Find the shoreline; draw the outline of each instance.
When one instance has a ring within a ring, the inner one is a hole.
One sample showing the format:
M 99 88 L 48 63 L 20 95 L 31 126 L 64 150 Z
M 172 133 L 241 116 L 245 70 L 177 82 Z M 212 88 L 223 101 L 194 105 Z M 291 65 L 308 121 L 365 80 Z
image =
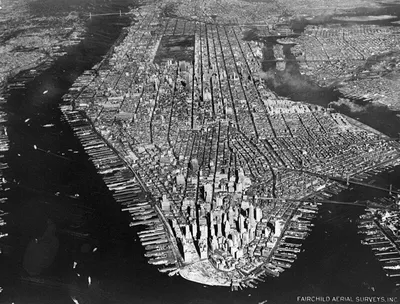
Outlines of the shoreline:
M 182 275 L 192 281 L 203 282 L 206 274 L 194 277 L 186 275 L 185 267 L 197 267 L 205 257 L 218 268 L 223 281 L 230 281 L 232 287 L 254 287 L 253 282 L 267 273 L 290 268 L 299 249 L 286 239 L 304 240 L 308 235 L 310 222 L 319 207 L 309 202 L 301 203 L 306 194 L 320 195 L 325 189 L 322 180 L 325 172 L 320 162 L 316 173 L 309 172 L 308 181 L 297 181 L 304 184 L 303 193 L 298 186 L 290 186 L 289 181 L 298 178 L 299 165 L 287 155 L 280 149 L 267 150 L 263 153 L 252 147 L 255 143 L 285 141 L 288 136 L 297 142 L 306 134 L 315 134 L 316 138 L 332 137 L 334 145 L 340 133 L 345 142 L 341 149 L 358 149 L 354 153 L 356 160 L 347 161 L 346 154 L 340 151 L 334 165 L 325 169 L 333 171 L 326 178 L 343 180 L 343 172 L 357 180 L 362 174 L 380 166 L 374 160 L 375 154 L 381 153 L 379 144 L 387 146 L 389 162 L 394 161 L 396 152 L 392 146 L 381 138 L 381 134 L 338 114 L 333 114 L 321 107 L 294 102 L 273 95 L 267 86 L 260 88 L 258 94 L 265 97 L 265 101 L 253 100 L 251 104 L 245 97 L 239 102 L 233 98 L 228 101 L 232 109 L 228 111 L 214 103 L 214 99 L 203 90 L 204 113 L 197 107 L 195 77 L 208 90 L 203 63 L 210 62 L 224 69 L 230 64 L 230 80 L 226 80 L 220 70 L 216 71 L 220 86 L 211 89 L 223 93 L 245 91 L 253 87 L 252 77 L 244 78 L 237 77 L 235 60 L 239 60 L 241 66 L 247 67 L 246 73 L 253 73 L 249 66 L 235 26 L 229 27 L 230 35 L 218 36 L 218 25 L 176 19 L 184 25 L 171 27 L 159 14 L 160 6 L 141 6 L 139 21 L 131 26 L 122 42 L 110 52 L 110 65 L 100 68 L 94 73 L 90 70 L 76 82 L 64 99 L 70 106 L 65 106 L 62 111 L 82 139 L 94 162 L 100 164 L 99 173 L 113 173 L 113 177 L 107 176 L 109 187 L 119 186 L 115 196 L 132 216 L 132 225 L 144 225 L 152 240 L 143 242 L 150 254 L 160 257 L 149 260 L 151 264 L 182 267 Z M 257 222 L 245 225 L 237 210 L 237 219 L 231 219 L 232 224 L 224 224 L 225 229 L 231 229 L 243 239 L 238 245 L 228 245 L 228 232 L 222 233 L 218 227 L 218 243 L 214 227 L 205 220 L 205 213 L 213 220 L 220 213 L 227 214 L 228 210 L 221 207 L 222 194 L 235 209 L 248 213 L 251 219 L 253 211 L 244 211 L 247 203 L 258 210 Z M 197 27 L 206 34 L 206 38 L 193 35 L 194 39 L 185 42 L 193 53 L 194 61 L 162 60 L 155 66 L 154 59 L 165 46 L 162 39 L 166 37 L 190 37 Z M 256 158 L 260 163 L 259 170 L 247 163 L 246 172 L 240 173 L 242 181 L 232 180 L 229 192 L 221 183 L 222 176 L 229 175 L 222 171 L 218 161 L 227 158 L 228 145 L 239 159 L 242 153 L 248 153 L 247 157 L 232 165 L 238 173 L 249 159 Z M 280 188 L 273 211 L 243 190 L 262 182 L 257 176 L 269 181 L 270 185 L 259 191 L 261 197 L 266 197 L 267 187 Z M 205 181 L 195 164 L 193 158 L 199 156 L 207 178 L 217 190 L 212 194 L 215 200 L 203 198 L 197 189 L 206 188 Z M 155 233 L 162 225 L 182 248 L 183 267 L 170 253 L 172 241 L 162 233 Z M 136 191 L 151 192 L 153 198 L 142 205 L 137 202 L 125 202 L 133 183 Z M 123 161 L 124 165 L 105 164 L 103 159 L 106 152 L 101 142 L 111 145 L 114 151 Z M 226 45 L 222 58 L 207 50 L 203 60 L 201 39 L 208 39 L 208 46 Z M 216 147 L 214 164 L 206 153 L 198 154 L 202 146 Z M 85 123 L 78 114 L 83 111 L 95 130 L 78 131 Z M 186 104 L 180 104 L 177 110 L 168 102 L 181 96 L 188 99 Z M 283 182 L 275 180 L 274 174 L 284 172 L 288 166 L 292 169 Z M 277 155 L 274 169 L 268 162 L 267 154 Z M 167 218 L 162 221 L 150 210 L 155 207 Z M 273 235 L 266 227 L 267 223 L 279 227 Z M 169 137 L 172 128 L 174 145 L 161 140 Z M 302 153 L 305 162 L 311 162 L 307 151 Z M 186 84 L 191 82 L 192 95 L 187 94 Z M 341 191 L 332 180 L 328 187 Z M 170 127 L 166 128 L 166 119 L 162 111 L 166 111 Z M 180 154 L 174 149 L 181 145 L 185 147 Z M 183 4 L 182 13 L 191 7 L 187 4 Z M 201 115 L 210 115 L 206 123 Z M 367 148 L 371 140 L 376 148 Z M 269 166 L 261 166 L 261 157 Z M 166 172 L 173 172 L 178 175 L 173 178 Z M 135 177 L 126 173 L 128 169 L 134 172 Z M 181 77 L 172 79 L 173 71 Z M 90 132 L 101 134 L 94 139 Z M 204 136 L 208 131 L 218 135 Z M 239 152 L 239 146 L 250 147 Z M 296 149 L 294 142 L 287 149 Z M 255 228 L 260 238 L 255 240 Z M 187 117 L 179 117 L 187 110 Z M 343 166 L 342 173 L 335 167 Z M 178 187 L 193 184 L 190 188 Z M 181 140 L 180 133 L 187 134 Z M 233 270 L 227 276 L 226 269 Z M 142 182 L 147 188 L 139 187 Z M 191 214 L 185 218 L 185 211 Z M 244 125 L 249 129 L 240 129 Z M 119 176 L 117 170 L 124 173 Z M 258 252 L 252 255 L 256 247 Z M 242 82 L 249 82 L 245 87 Z M 147 212 L 139 217 L 140 212 Z M 202 233 L 197 233 L 197 226 Z
M 8 82 L 14 78 L 20 73 L 29 70 L 34 70 L 43 66 L 47 69 L 56 59 L 65 55 L 70 47 L 74 47 L 82 41 L 86 32 L 85 20 L 81 19 L 76 13 L 72 12 L 56 19 L 53 17 L 43 17 L 32 14 L 27 7 L 29 1 L 22 0 L 9 6 L 5 3 L 0 13 L 5 16 L 0 22 L 0 28 L 5 30 L 4 34 L 0 38 L 2 45 L 0 48 L 0 63 L 3 67 L 0 71 L 0 87 L 4 93 L 7 87 Z M 44 69 L 32 72 L 31 79 L 41 74 Z M 38 22 L 41 26 L 35 26 Z M 20 22 L 23 18 L 24 22 Z

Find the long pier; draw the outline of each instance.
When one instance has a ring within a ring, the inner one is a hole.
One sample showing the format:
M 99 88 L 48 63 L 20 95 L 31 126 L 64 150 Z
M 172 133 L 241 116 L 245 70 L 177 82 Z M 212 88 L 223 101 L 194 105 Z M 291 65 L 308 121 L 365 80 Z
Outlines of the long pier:
M 397 260 L 396 261 L 400 260 L 400 257 L 391 257 L 389 258 L 384 258 L 378 259 L 380 262 L 393 261 Z

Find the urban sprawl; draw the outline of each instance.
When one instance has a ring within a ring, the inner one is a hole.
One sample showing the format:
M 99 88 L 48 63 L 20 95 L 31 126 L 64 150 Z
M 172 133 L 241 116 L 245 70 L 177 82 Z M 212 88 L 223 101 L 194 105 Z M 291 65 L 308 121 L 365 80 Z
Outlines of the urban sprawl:
M 231 18 L 220 9 L 215 15 L 206 1 L 189 1 L 185 3 L 164 2 L 144 5 L 134 10 L 135 19 L 125 35 L 103 61 L 79 77 L 64 99 L 62 111 L 117 201 L 132 217 L 132 226 L 147 226 L 138 233 L 150 262 L 171 275 L 178 273 L 186 279 L 209 285 L 229 286 L 233 288 L 252 287 L 266 275 L 278 276 L 294 262 L 301 249 L 301 242 L 309 233 L 320 202 L 345 188 L 351 182 L 360 182 L 372 174 L 399 163 L 399 146 L 398 142 L 350 118 L 323 107 L 282 98 L 269 89 L 260 75 L 263 55 L 263 42 L 242 39 L 244 32 L 249 29 L 250 18 L 238 22 L 238 15 Z M 299 38 L 292 52 L 307 59 L 317 59 L 324 54 L 331 61 L 336 59 L 321 48 L 327 32 L 309 28 L 306 38 Z M 260 31 L 285 36 L 273 27 L 257 22 Z M 273 49 L 276 61 L 285 62 L 282 47 L 278 43 Z M 368 56 L 349 46 L 347 50 L 357 60 Z M 309 73 L 321 67 L 311 61 L 301 65 Z M 367 34 L 383 36 L 372 28 Z M 278 17 L 272 17 L 263 22 L 279 21 Z M 218 1 L 208 1 L 218 8 Z M 348 34 L 340 32 L 344 40 Z M 173 8 L 175 15 L 168 13 Z

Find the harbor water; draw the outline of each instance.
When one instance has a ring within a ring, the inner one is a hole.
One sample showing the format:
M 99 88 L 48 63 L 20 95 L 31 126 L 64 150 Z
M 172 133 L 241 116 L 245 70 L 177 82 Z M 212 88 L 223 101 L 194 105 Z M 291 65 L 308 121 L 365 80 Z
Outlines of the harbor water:
M 276 304 L 297 303 L 297 296 L 389 296 L 399 294 L 393 283 L 385 274 L 369 248 L 361 244 L 356 221 L 364 208 L 356 206 L 323 205 L 313 223 L 313 230 L 303 244 L 301 252 L 292 267 L 277 278 L 269 278 L 256 289 L 231 292 L 229 288 L 209 287 L 187 281 L 178 276 L 170 277 L 157 271 L 157 267 L 148 264 L 136 233 L 141 227 L 129 228 L 129 215 L 120 211 L 120 207 L 114 200 L 72 131 L 62 117 L 59 107 L 61 98 L 79 75 L 101 60 L 129 23 L 129 17 L 111 16 L 98 16 L 88 20 L 86 37 L 81 44 L 68 50 L 68 54 L 56 60 L 51 67 L 26 85 L 24 89 L 10 91 L 5 108 L 8 113 L 8 133 L 10 145 L 6 160 L 10 168 L 7 174 L 10 190 L 4 208 L 10 213 L 6 219 L 9 236 L 1 240 L 0 269 L 0 303 L 82 303 L 151 303 L 184 304 L 257 303 L 267 300 Z M 136 3 L 126 0 L 111 1 L 103 0 L 70 1 L 54 0 L 54 10 L 68 14 L 72 9 L 95 14 L 125 11 Z M 396 126 L 400 123 L 395 113 L 385 110 L 385 114 L 368 109 L 355 117 L 390 135 L 389 125 Z M 352 201 L 382 196 L 386 193 L 359 187 L 355 187 L 332 198 L 338 201 Z M 400 189 L 400 167 L 373 178 L 379 186 L 391 184 Z M 336 97 L 326 90 L 320 95 L 317 86 L 310 83 L 317 91 L 310 101 L 325 106 Z M 290 87 L 292 98 L 301 94 L 300 88 Z M 288 86 L 295 74 L 281 79 Z M 39 11 L 43 5 L 38 1 L 31 9 Z M 270 85 L 278 95 L 280 88 Z M 293 73 L 297 73 L 293 62 Z

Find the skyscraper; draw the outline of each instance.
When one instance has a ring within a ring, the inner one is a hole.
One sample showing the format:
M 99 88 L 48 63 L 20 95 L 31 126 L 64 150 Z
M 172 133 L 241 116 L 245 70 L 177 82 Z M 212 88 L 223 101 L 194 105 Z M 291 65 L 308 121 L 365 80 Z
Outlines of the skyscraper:
M 255 218 L 256 222 L 260 222 L 262 218 L 262 209 L 260 207 L 256 207 L 255 212 Z
M 239 232 L 242 233 L 245 231 L 245 217 L 243 215 L 239 215 Z
M 254 207 L 252 203 L 250 203 L 249 209 L 248 213 L 249 211 L 249 221 L 251 226 L 253 226 L 255 221 L 254 214 Z
M 232 207 L 233 206 L 230 206 L 228 212 L 228 219 L 231 227 L 233 227 L 235 218 L 235 213 Z
M 166 194 L 164 194 L 162 198 L 161 205 L 161 209 L 164 211 L 170 211 L 170 203 L 168 199 L 167 198 Z
M 281 236 L 284 225 L 284 221 L 279 219 L 280 220 L 275 220 L 275 235 L 273 235 L 277 237 Z
M 224 228 L 225 237 L 229 237 L 228 236 L 230 232 L 230 225 L 229 221 L 226 220 L 225 223 L 225 228 L 224 226 L 225 230 Z
M 212 199 L 212 190 L 213 188 L 211 184 L 208 184 L 204 185 L 204 193 L 205 199 L 207 203 L 211 203 Z

